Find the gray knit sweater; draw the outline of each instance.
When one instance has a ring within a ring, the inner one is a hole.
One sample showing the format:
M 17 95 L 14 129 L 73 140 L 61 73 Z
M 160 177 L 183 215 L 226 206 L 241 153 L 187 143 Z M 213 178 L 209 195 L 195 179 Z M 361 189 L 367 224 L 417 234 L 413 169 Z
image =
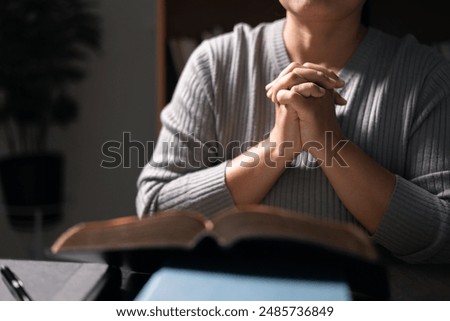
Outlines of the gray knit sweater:
M 397 175 L 396 187 L 380 226 L 373 236 L 375 241 L 405 261 L 416 262 L 450 262 L 450 64 L 439 54 L 428 47 L 420 44 L 411 36 L 399 39 L 372 28 L 339 75 L 347 83 L 341 93 L 348 101 L 348 105 L 335 107 L 338 119 L 346 136 L 382 165 Z M 282 37 L 285 19 L 252 28 L 244 24 L 237 25 L 234 31 L 202 43 L 192 55 L 183 72 L 172 99 L 161 114 L 163 127 L 151 161 L 143 170 L 138 180 L 137 209 L 139 215 L 171 208 L 195 209 L 209 215 L 234 204 L 225 182 L 224 175 L 228 160 L 266 137 L 274 125 L 274 106 L 265 96 L 265 85 L 275 79 L 290 62 Z M 282 175 L 263 201 L 264 204 L 286 208 L 326 219 L 358 224 L 339 200 L 320 168 L 310 166 L 314 160 L 303 152 Z

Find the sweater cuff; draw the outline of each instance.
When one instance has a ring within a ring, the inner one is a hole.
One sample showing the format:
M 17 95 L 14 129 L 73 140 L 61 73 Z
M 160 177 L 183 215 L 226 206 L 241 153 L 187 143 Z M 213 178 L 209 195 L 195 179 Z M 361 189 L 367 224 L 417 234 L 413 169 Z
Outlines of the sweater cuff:
M 395 189 L 387 209 L 377 230 L 373 235 L 373 240 L 391 251 L 404 260 L 413 262 L 420 261 L 429 256 L 426 249 L 433 243 L 433 237 L 439 229 L 437 221 L 430 217 L 430 210 L 436 206 L 436 196 L 423 189 L 411 182 L 397 175 Z
M 224 162 L 216 166 L 186 174 L 178 179 L 164 186 L 158 199 L 158 208 L 162 209 L 177 208 L 198 211 L 207 216 L 209 216 L 221 210 L 234 206 L 234 203 L 230 192 L 225 182 L 225 172 L 228 162 Z

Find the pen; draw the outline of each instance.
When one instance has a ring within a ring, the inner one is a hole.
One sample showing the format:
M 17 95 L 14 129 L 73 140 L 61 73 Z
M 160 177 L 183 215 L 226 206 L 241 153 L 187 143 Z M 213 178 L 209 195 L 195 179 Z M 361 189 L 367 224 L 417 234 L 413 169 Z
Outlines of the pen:
M 12 271 L 9 267 L 2 265 L 1 264 L 0 268 L 3 279 L 5 283 L 8 287 L 11 292 L 17 300 L 26 301 L 32 301 L 31 297 L 29 295 L 26 291 L 23 283 Z

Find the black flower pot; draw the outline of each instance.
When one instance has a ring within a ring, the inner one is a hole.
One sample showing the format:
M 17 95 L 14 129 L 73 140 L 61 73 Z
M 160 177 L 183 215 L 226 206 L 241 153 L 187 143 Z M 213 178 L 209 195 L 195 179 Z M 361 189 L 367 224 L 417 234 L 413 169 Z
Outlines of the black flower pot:
M 20 222 L 33 221 L 38 212 L 45 221 L 54 221 L 58 220 L 61 214 L 61 208 L 64 193 L 63 188 L 63 180 L 64 164 L 63 155 L 56 153 L 47 153 L 49 154 L 30 155 L 26 155 L 10 157 L 0 160 L 0 176 L 5 203 L 10 219 L 16 222 Z

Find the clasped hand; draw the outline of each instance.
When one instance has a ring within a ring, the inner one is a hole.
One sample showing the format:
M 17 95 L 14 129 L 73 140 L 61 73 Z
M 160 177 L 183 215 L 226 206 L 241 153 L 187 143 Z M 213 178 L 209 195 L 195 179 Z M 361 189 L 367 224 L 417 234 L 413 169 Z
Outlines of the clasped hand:
M 304 149 L 306 145 L 311 143 L 325 145 L 325 132 L 332 132 L 335 142 L 344 138 L 336 117 L 335 105 L 346 105 L 346 100 L 334 90 L 342 87 L 346 84 L 334 72 L 320 65 L 309 63 L 291 63 L 275 80 L 266 86 L 267 97 L 274 102 L 276 110 L 275 124 L 270 134 L 270 140 L 280 146 L 284 146 L 279 155 L 291 159 Z

